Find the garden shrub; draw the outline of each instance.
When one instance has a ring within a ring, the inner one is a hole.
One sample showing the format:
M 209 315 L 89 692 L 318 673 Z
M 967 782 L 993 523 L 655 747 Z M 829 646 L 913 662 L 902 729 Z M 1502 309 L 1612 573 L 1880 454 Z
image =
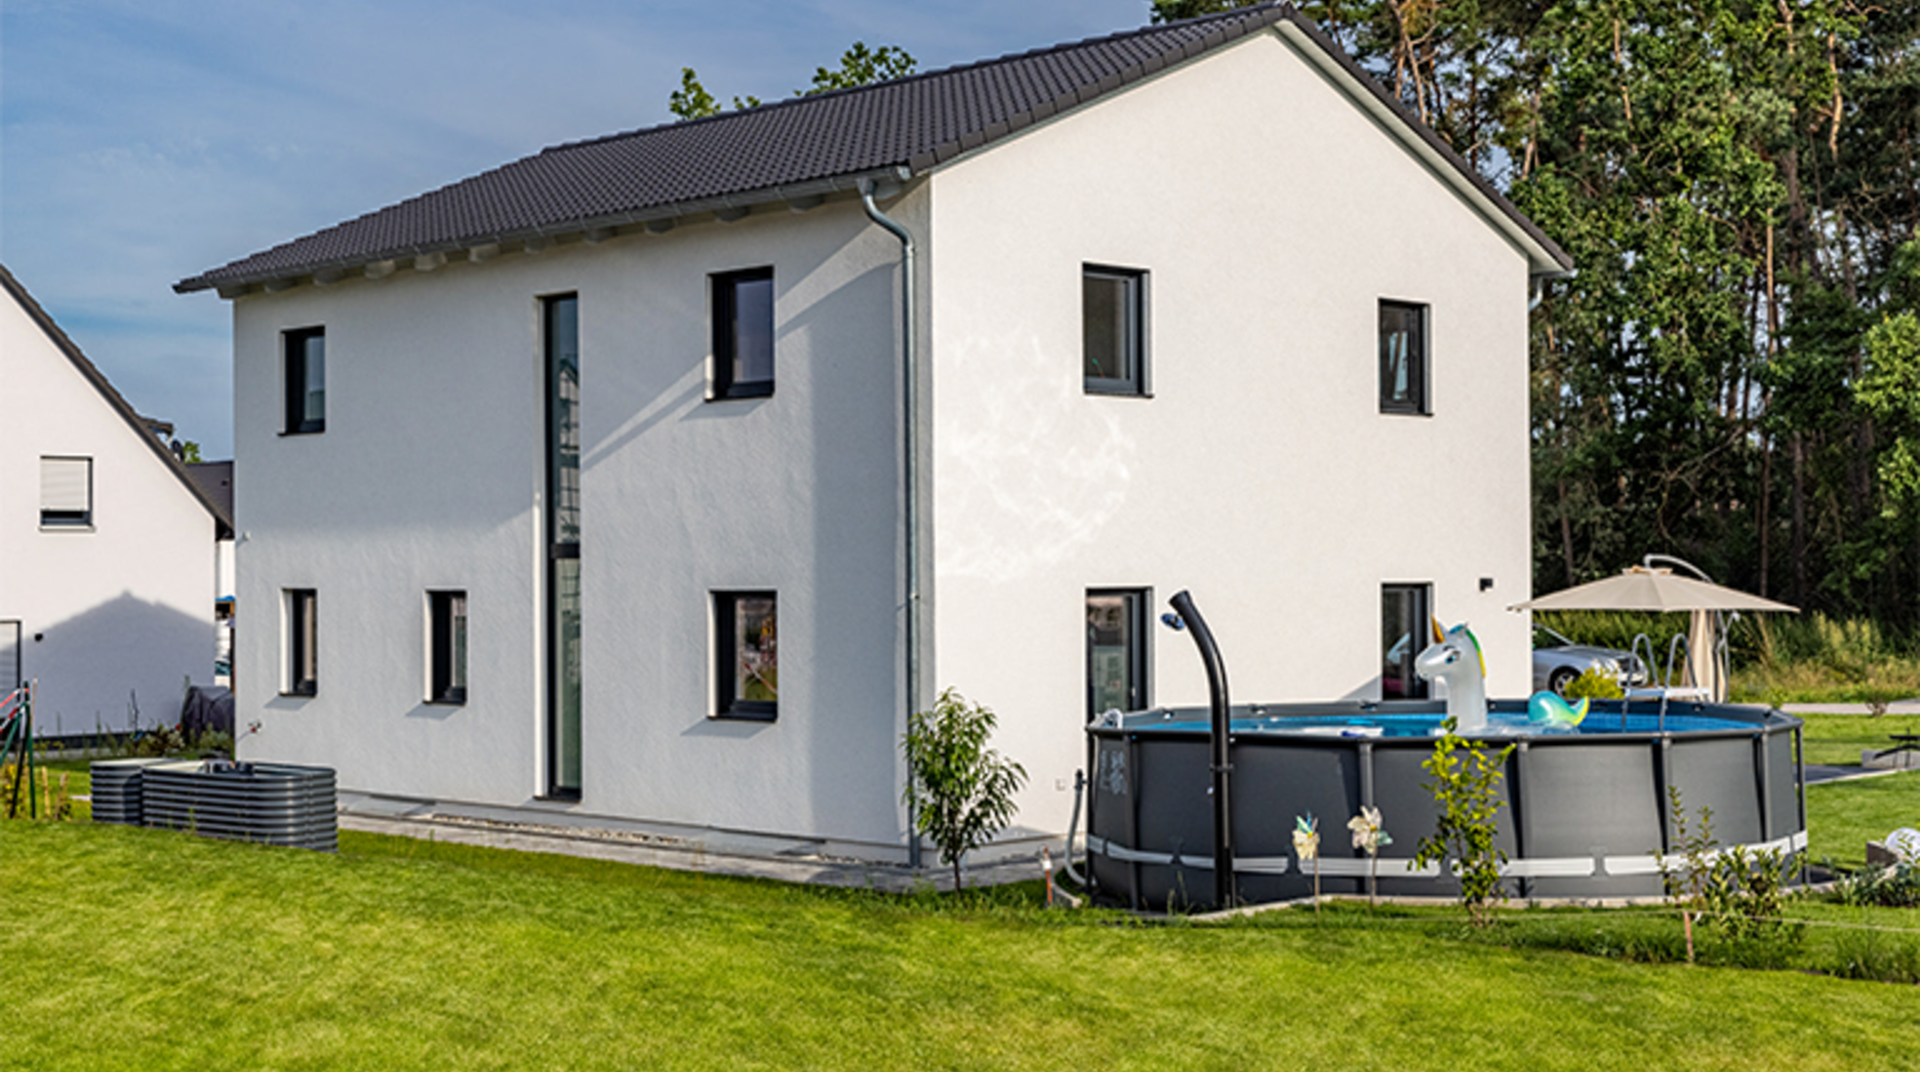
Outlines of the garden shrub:
M 1842 878 L 1836 883 L 1835 894 L 1843 904 L 1858 907 L 1874 906 L 1885 907 L 1920 907 L 1920 869 L 1911 863 L 1904 862 L 1888 869 L 1860 873 Z
M 1626 696 L 1617 678 L 1597 667 L 1589 667 L 1565 687 L 1564 696 L 1569 701 L 1585 698 L 1605 700 L 1619 700 Z

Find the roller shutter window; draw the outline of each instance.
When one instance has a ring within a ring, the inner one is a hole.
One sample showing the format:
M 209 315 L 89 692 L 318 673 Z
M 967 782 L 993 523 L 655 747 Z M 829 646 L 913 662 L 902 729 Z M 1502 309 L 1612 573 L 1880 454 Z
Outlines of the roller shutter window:
M 49 457 L 41 457 L 41 504 L 40 523 L 43 528 L 85 528 L 91 526 L 92 459 L 87 457 Z

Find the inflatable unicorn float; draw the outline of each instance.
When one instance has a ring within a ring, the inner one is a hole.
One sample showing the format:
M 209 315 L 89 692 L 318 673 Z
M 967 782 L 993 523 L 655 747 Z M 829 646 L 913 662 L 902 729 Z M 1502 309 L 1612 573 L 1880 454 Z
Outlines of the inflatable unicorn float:
M 1485 732 L 1490 724 L 1485 689 L 1485 660 L 1478 640 L 1464 622 L 1446 630 L 1435 617 L 1431 624 L 1435 641 L 1417 656 L 1414 665 L 1419 678 L 1444 683 L 1447 716 L 1455 721 L 1456 732 L 1466 734 Z M 1533 694 L 1528 703 L 1528 724 L 1550 729 L 1573 729 L 1583 721 L 1588 711 L 1589 701 L 1583 697 L 1575 707 L 1550 690 Z

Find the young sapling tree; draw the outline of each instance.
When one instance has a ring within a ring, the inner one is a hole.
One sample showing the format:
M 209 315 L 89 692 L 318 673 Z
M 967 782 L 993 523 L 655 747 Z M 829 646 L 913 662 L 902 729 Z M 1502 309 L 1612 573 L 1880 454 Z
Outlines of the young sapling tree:
M 1490 756 L 1477 744 L 1468 745 L 1456 734 L 1457 722 L 1451 717 L 1445 720 L 1431 756 L 1421 765 L 1435 779 L 1425 786 L 1434 796 L 1439 812 L 1434 834 L 1419 841 L 1413 862 L 1420 867 L 1430 863 L 1451 864 L 1461 884 L 1461 900 L 1476 927 L 1492 923 L 1494 902 L 1505 899 L 1501 887 L 1501 869 L 1509 857 L 1497 847 L 1498 811 L 1502 803 L 1497 792 L 1506 761 L 1514 750 L 1513 744 Z
M 915 832 L 928 836 L 938 848 L 942 862 L 952 865 L 955 891 L 962 887 L 961 857 L 991 840 L 1015 815 L 1014 795 L 1026 782 L 1024 767 L 987 747 L 997 719 L 991 709 L 971 703 L 952 688 L 943 691 L 932 710 L 911 714 L 903 745 L 909 776 L 905 799 L 915 809 Z

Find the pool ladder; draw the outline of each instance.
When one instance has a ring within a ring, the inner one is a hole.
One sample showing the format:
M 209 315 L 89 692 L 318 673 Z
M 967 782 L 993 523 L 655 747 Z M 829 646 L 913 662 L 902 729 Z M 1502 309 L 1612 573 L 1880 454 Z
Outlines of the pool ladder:
M 1685 688 L 1697 691 L 1700 687 L 1694 679 L 1689 635 L 1681 631 L 1671 638 L 1664 674 L 1655 686 L 1653 671 L 1656 650 L 1650 636 L 1644 633 L 1637 634 L 1633 639 L 1630 651 L 1632 657 L 1638 661 L 1643 641 L 1646 649 L 1646 659 L 1642 664 L 1647 670 L 1650 685 L 1659 691 L 1658 730 L 1664 733 L 1664 722 L 1673 688 L 1672 681 L 1674 675 L 1676 655 L 1683 652 L 1685 658 L 1683 663 Z M 1627 711 L 1633 689 L 1627 688 L 1622 700 L 1621 729 L 1625 731 Z

